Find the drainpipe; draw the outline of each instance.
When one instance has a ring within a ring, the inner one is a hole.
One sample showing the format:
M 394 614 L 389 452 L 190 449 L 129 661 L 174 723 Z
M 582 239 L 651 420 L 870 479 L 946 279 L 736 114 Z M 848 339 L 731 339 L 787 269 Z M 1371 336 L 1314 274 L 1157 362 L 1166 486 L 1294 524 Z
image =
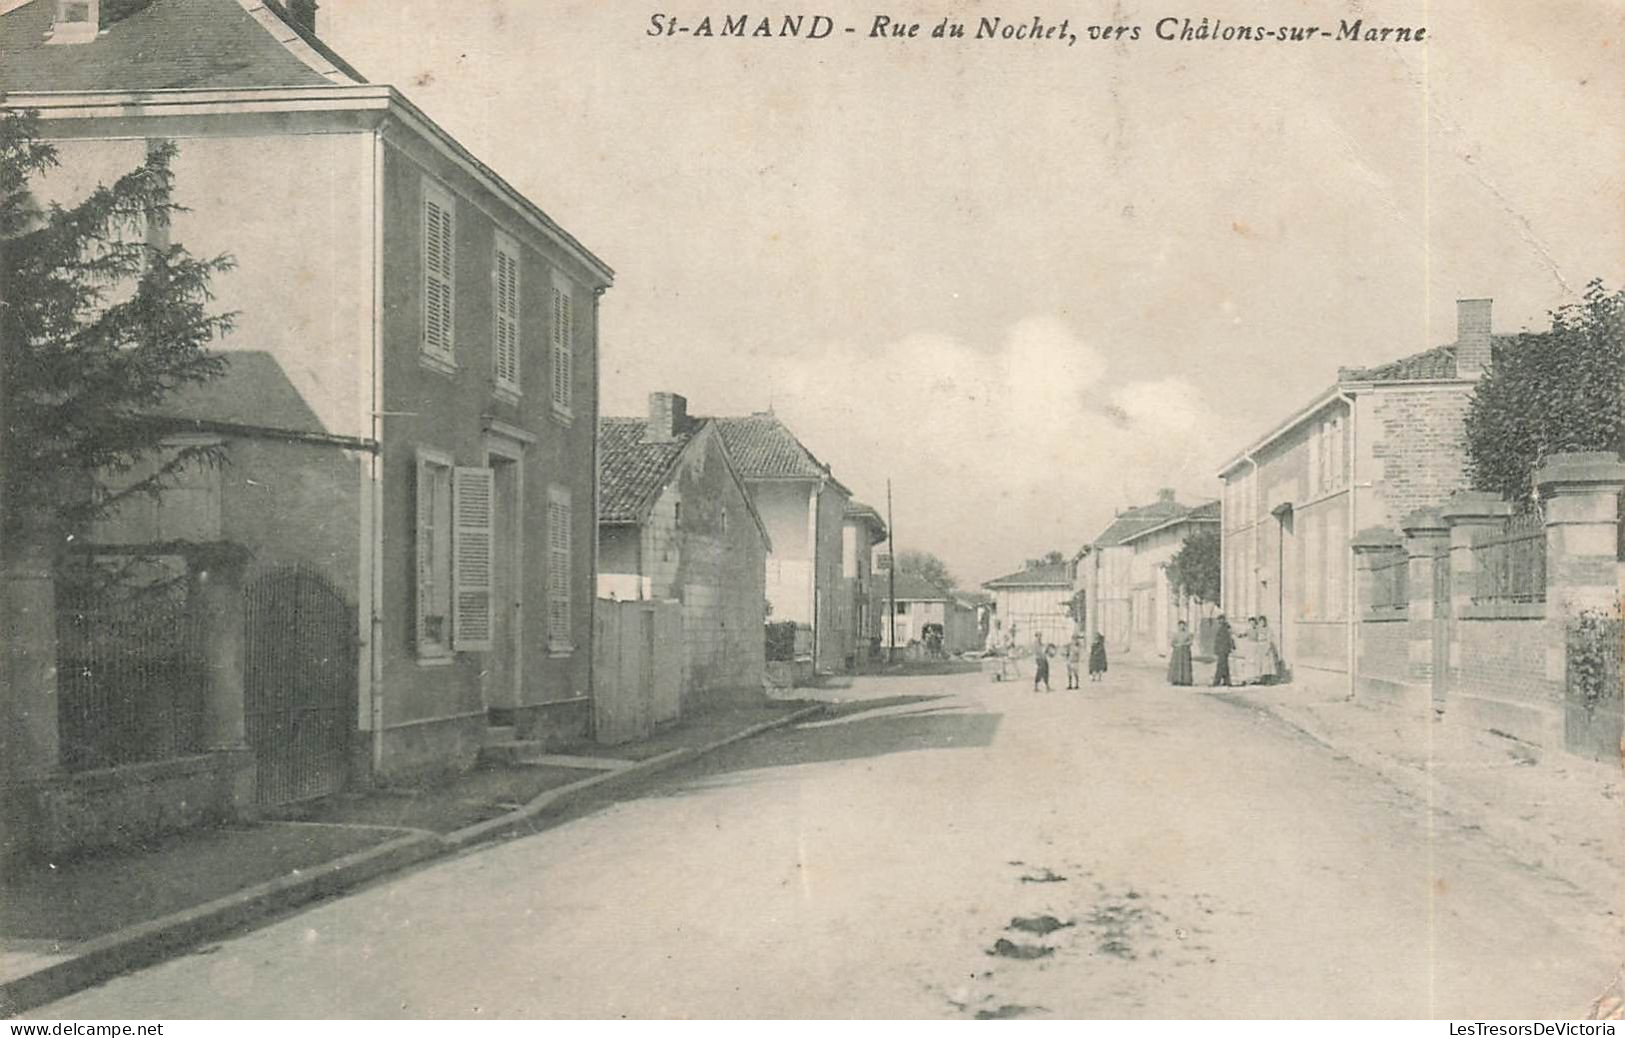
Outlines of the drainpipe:
M 1253 501 L 1251 514 L 1252 558 L 1255 564 L 1255 574 L 1249 578 L 1256 588 L 1256 568 L 1259 558 L 1259 535 L 1262 498 L 1258 464 L 1253 454 L 1249 452 L 1242 459 L 1252 466 Z M 1248 610 L 1249 616 L 1257 615 Z
M 1355 565 L 1352 542 L 1357 532 L 1357 468 L 1358 422 L 1355 400 L 1347 391 L 1339 388 L 1338 399 L 1347 405 L 1349 416 L 1349 431 L 1345 464 L 1347 479 L 1347 524 L 1345 550 L 1346 580 L 1346 641 L 1348 682 L 1347 699 L 1352 700 L 1356 698 L 1357 678 L 1358 618 L 1356 614 L 1358 577 Z
M 362 618 L 368 625 L 369 714 L 372 727 L 371 751 L 372 781 L 378 784 L 384 764 L 383 625 L 380 606 L 383 601 L 383 568 L 382 417 L 384 405 L 381 389 L 383 354 L 382 310 L 384 287 L 383 263 L 384 235 L 383 191 L 385 168 L 385 143 L 381 129 L 373 134 L 373 178 L 371 204 L 373 212 L 372 244 L 373 292 L 371 398 L 370 432 L 375 448 L 367 460 L 369 501 L 371 513 L 369 545 L 370 559 L 370 599 L 368 615 Z

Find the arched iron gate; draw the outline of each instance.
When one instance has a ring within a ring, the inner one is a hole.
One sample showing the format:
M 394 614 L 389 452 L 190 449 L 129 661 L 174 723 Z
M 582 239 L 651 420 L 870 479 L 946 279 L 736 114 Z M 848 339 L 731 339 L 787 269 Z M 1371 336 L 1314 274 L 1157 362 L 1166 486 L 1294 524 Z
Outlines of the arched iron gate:
M 245 719 L 247 740 L 257 761 L 257 800 L 264 805 L 288 804 L 333 793 L 343 788 L 347 775 L 357 684 L 357 644 L 355 608 L 316 571 L 306 566 L 278 568 L 260 578 L 246 588 L 245 687 Z

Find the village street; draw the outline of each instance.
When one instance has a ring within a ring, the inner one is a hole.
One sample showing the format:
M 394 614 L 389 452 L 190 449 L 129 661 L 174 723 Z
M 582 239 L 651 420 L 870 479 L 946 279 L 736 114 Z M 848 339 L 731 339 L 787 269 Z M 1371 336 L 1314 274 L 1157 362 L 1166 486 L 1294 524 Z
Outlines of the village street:
M 984 1014 L 1084 1017 L 1578 1017 L 1618 967 L 1618 920 L 1604 904 L 1545 873 L 1515 864 L 1473 829 L 1441 815 L 1234 696 L 1164 687 L 1155 673 L 1115 667 L 1104 684 L 1044 695 L 978 674 L 859 679 L 824 696 L 868 700 L 831 718 L 768 734 L 655 780 L 648 790 L 551 830 L 426 867 L 38 1010 L 57 1018 L 330 1017 L 950 1017 Z M 1010 928 L 1017 919 L 1041 930 L 1044 915 L 1066 925 L 1045 935 Z

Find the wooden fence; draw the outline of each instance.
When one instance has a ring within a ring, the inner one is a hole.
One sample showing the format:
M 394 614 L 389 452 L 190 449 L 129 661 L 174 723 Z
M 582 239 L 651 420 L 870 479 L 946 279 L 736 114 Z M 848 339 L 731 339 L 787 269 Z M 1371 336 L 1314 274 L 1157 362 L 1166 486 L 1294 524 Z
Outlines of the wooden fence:
M 594 733 L 600 743 L 617 744 L 647 737 L 658 726 L 680 719 L 684 660 L 682 610 L 680 602 L 621 601 L 600 599 L 595 602 L 594 679 Z

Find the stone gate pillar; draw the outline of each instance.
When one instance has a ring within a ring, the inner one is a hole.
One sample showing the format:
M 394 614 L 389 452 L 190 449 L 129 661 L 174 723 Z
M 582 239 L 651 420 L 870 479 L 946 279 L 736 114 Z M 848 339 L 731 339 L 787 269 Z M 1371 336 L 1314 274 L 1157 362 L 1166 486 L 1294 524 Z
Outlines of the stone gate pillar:
M 1609 451 L 1553 454 L 1534 476 L 1544 503 L 1547 553 L 1547 603 L 1552 614 L 1567 619 L 1589 610 L 1613 617 L 1619 617 L 1619 517 L 1620 495 L 1625 488 L 1625 463 Z
M 1408 622 L 1409 642 L 1407 676 L 1414 683 L 1430 687 L 1433 679 L 1435 598 L 1434 571 L 1436 555 L 1448 552 L 1450 545 L 1450 528 L 1438 510 L 1430 508 L 1410 513 L 1401 522 L 1408 563 Z
M 1496 493 L 1476 491 L 1458 491 L 1451 495 L 1439 512 L 1449 529 L 1452 615 L 1459 620 L 1469 615 L 1479 576 L 1472 546 L 1481 534 L 1502 531 L 1513 507 Z M 1461 689 L 1461 641 L 1457 624 L 1450 627 L 1456 636 L 1448 650 L 1448 688 L 1453 693 Z
M 212 753 L 230 753 L 240 758 L 233 770 L 234 780 L 233 801 L 241 811 L 247 811 L 254 802 L 253 763 L 246 741 L 244 675 L 245 625 L 244 580 L 249 559 L 247 550 L 232 544 L 202 544 L 189 553 L 193 584 L 192 607 L 203 662 L 204 684 L 202 731 L 204 749 Z

